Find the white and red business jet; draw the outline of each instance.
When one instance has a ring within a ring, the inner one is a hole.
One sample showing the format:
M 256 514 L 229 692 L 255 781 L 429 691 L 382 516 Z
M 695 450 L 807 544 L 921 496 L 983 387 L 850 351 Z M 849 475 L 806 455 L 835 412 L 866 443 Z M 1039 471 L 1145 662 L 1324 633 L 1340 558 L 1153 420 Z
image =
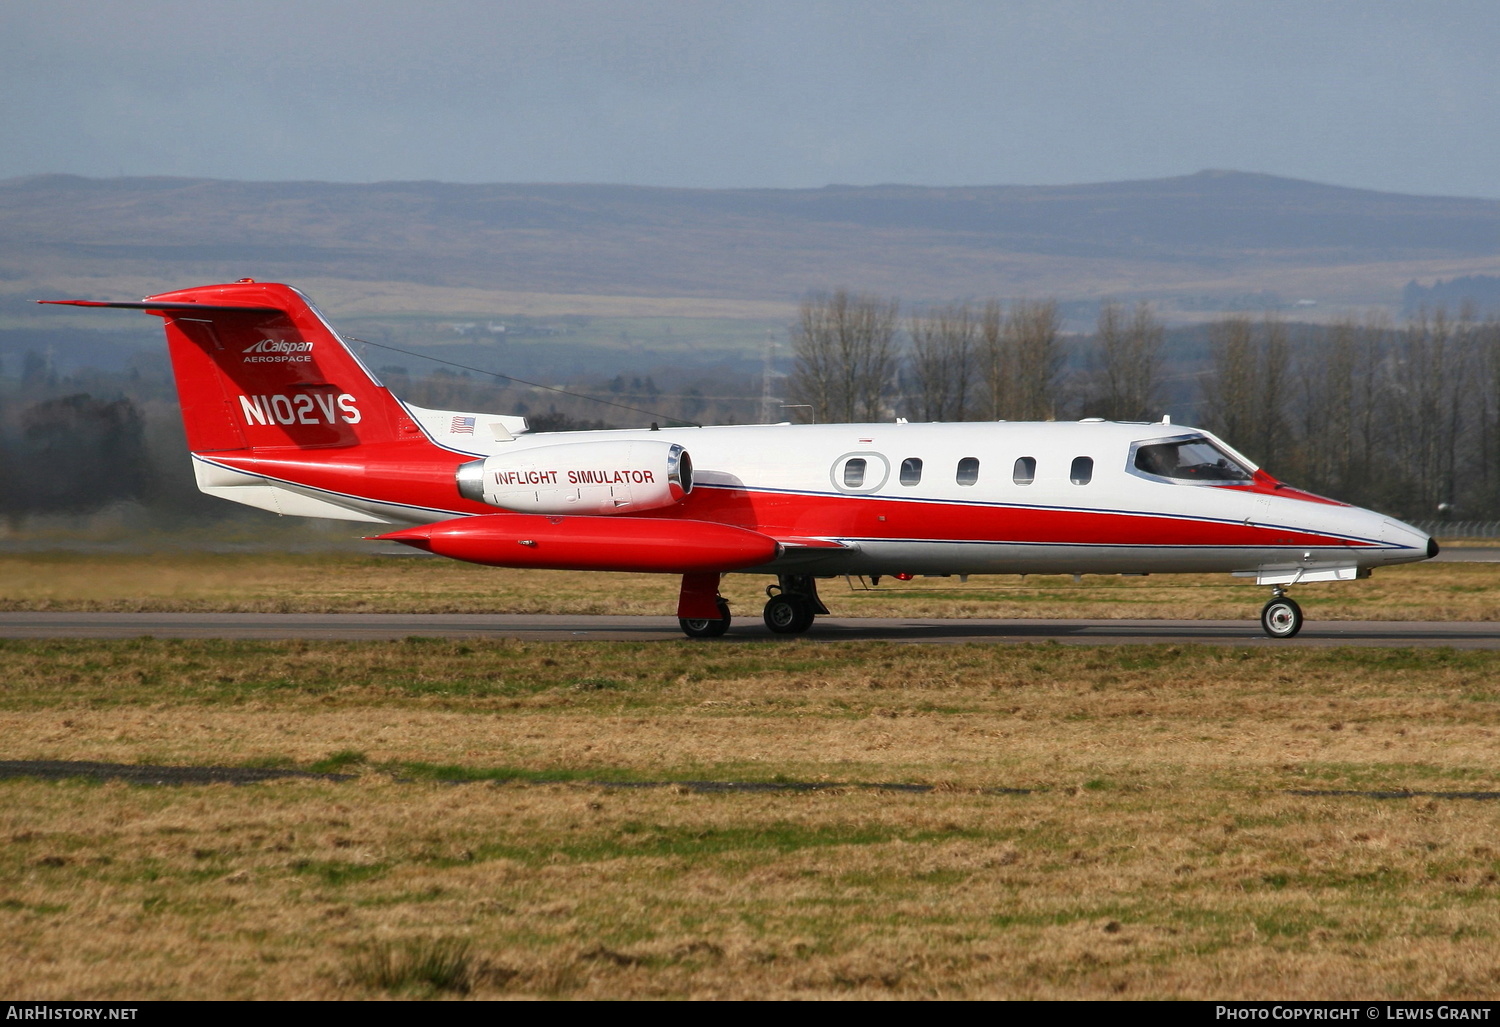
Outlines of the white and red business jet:
M 722 636 L 731 620 L 718 583 L 726 571 L 775 574 L 763 620 L 774 633 L 800 633 L 822 612 L 815 579 L 838 575 L 1230 572 L 1273 587 L 1261 621 L 1269 636 L 1289 639 L 1304 620 L 1286 585 L 1367 577 L 1373 567 L 1436 556 L 1436 541 L 1405 523 L 1285 486 L 1205 431 L 1167 423 L 986 423 L 773 425 L 530 434 L 522 417 L 418 408 L 393 397 L 299 290 L 246 280 L 155 295 L 140 302 L 46 301 L 80 306 L 138 308 L 163 319 L 198 485 L 208 494 L 283 514 L 409 525 L 378 536 L 461 560 L 497 566 L 681 574 L 678 617 L 689 637 Z

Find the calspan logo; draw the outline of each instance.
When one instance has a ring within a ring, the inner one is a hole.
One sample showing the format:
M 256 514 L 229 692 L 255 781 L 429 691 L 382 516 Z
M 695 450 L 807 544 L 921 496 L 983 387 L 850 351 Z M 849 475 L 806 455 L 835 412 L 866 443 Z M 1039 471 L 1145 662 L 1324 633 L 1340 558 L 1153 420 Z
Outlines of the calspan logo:
M 292 362 L 299 363 L 312 361 L 310 355 L 314 344 L 310 341 L 275 339 L 263 339 L 245 348 L 242 352 L 242 358 L 244 363 L 281 363 Z

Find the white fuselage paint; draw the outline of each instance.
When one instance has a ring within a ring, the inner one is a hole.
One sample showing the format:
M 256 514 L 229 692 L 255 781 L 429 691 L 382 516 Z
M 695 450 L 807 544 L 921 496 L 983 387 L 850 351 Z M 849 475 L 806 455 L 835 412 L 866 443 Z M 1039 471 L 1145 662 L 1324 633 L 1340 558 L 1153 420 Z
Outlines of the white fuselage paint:
M 769 570 L 823 574 L 870 573 L 1020 573 L 1281 572 L 1344 577 L 1351 571 L 1427 558 L 1427 535 L 1369 510 L 1200 483 L 1170 483 L 1141 476 L 1127 469 L 1132 444 L 1209 434 L 1181 425 L 1101 422 L 967 422 L 941 424 L 771 425 L 517 435 L 509 441 L 428 436 L 446 449 L 471 456 L 518 455 L 530 448 L 574 443 L 650 439 L 679 443 L 692 455 L 696 490 L 755 493 L 815 505 L 843 499 L 880 518 L 882 509 L 903 520 L 899 530 L 851 531 L 846 515 L 821 528 L 804 518 L 799 535 L 845 544 L 846 549 L 789 549 Z M 1167 538 L 1144 544 L 1124 541 L 1131 518 L 1174 519 L 1184 526 L 1183 537 L 1205 534 L 1204 525 L 1251 525 L 1326 536 L 1319 546 L 1285 544 L 1263 531 L 1255 544 L 1186 544 Z M 1108 514 L 1097 533 L 1064 541 L 1019 538 L 1009 526 L 1021 519 L 1060 517 L 1081 511 Z M 416 509 L 284 483 L 285 487 L 390 522 L 421 524 L 459 512 Z M 965 508 L 968 530 L 960 537 L 925 534 L 916 503 Z M 865 479 L 857 486 L 846 484 L 839 470 L 850 456 L 866 459 Z M 1023 456 L 1035 459 L 1035 478 L 1027 485 L 1012 480 L 1015 462 Z M 922 460 L 921 482 L 902 485 L 900 467 L 907 457 Z M 1075 485 L 1070 474 L 1076 457 L 1093 460 L 1089 483 Z M 959 484 L 958 464 L 973 458 L 979 463 L 971 484 Z

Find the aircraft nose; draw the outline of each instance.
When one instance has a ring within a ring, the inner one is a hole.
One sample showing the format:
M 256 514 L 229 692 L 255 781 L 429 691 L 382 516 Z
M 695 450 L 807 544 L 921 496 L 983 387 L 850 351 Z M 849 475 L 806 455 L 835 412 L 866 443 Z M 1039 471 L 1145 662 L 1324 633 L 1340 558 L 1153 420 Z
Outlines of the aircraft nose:
M 1436 540 L 1425 532 L 1403 522 L 1376 514 L 1382 521 L 1377 535 L 1388 548 L 1383 563 L 1402 563 L 1430 559 L 1438 554 L 1440 547 Z

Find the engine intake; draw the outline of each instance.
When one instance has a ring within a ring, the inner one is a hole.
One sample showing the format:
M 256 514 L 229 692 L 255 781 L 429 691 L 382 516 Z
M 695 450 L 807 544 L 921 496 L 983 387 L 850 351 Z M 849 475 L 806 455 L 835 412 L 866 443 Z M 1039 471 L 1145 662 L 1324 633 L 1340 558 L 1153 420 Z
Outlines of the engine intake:
M 554 514 L 615 514 L 656 510 L 680 503 L 692 490 L 692 461 L 685 449 L 676 443 L 643 440 L 580 442 L 544 446 L 468 462 L 457 468 L 457 488 L 464 498 L 515 512 Z

